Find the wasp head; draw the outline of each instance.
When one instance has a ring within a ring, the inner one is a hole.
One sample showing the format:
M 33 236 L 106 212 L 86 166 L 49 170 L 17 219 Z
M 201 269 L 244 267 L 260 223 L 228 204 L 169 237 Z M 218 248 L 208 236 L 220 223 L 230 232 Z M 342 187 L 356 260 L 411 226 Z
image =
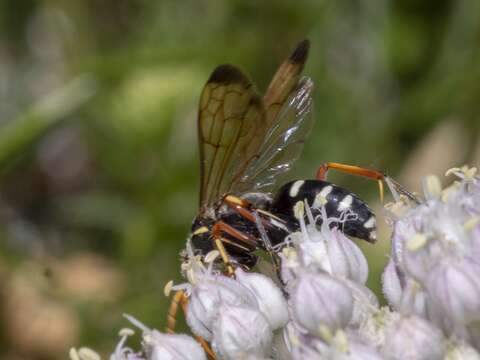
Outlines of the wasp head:
M 194 219 L 192 224 L 190 236 L 191 241 L 193 248 L 196 253 L 201 255 L 205 255 L 214 249 L 213 243 L 211 239 L 211 230 L 213 225 L 215 221 L 213 219 L 200 215 Z

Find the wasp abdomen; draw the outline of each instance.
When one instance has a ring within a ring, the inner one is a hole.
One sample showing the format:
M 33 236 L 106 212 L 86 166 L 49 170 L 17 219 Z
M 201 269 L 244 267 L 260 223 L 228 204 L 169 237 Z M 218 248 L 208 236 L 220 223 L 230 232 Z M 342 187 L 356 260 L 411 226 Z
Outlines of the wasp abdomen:
M 358 196 L 343 188 L 328 182 L 319 180 L 297 180 L 285 184 L 279 191 L 273 201 L 271 208 L 273 213 L 294 217 L 294 207 L 297 202 L 306 200 L 312 211 L 314 218 L 321 214 L 321 209 L 324 205 L 328 219 L 340 219 L 332 224 L 339 227 L 345 234 L 372 242 L 376 241 L 376 222 L 374 213 L 365 202 L 361 200 Z M 319 218 L 317 224 L 321 224 L 323 219 Z

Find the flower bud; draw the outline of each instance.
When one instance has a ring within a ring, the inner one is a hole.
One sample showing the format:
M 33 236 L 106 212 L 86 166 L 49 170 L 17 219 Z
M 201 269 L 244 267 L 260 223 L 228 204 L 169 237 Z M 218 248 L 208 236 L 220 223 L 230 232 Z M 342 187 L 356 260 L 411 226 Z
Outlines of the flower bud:
M 463 259 L 457 262 L 442 263 L 435 267 L 429 275 L 426 283 L 426 287 L 429 298 L 429 303 L 434 311 L 432 320 L 443 327 L 448 332 L 454 330 L 458 336 L 464 337 L 465 335 L 458 331 L 463 327 L 476 322 L 480 321 L 480 264 L 468 259 Z M 449 329 L 452 325 L 454 329 Z
M 292 349 L 290 358 L 294 360 L 317 359 L 348 360 L 381 360 L 382 358 L 374 346 L 368 344 L 362 341 L 356 335 L 346 334 L 343 330 L 339 330 L 334 334 L 329 334 L 332 336 L 326 341 L 321 341 L 317 338 L 312 337 L 307 335 L 299 337 L 296 346 Z
M 270 278 L 264 275 L 256 273 L 247 273 L 238 268 L 235 273 L 237 281 L 251 291 L 256 297 L 259 307 L 260 312 L 263 314 L 269 323 L 272 330 L 275 330 L 285 325 L 288 320 L 288 312 L 287 303 L 281 291 Z
M 391 324 L 389 328 L 386 332 L 385 343 L 383 349 L 383 354 L 387 359 L 396 360 L 410 359 L 427 360 L 443 359 L 446 349 L 446 341 L 442 335 L 441 331 L 425 320 L 416 316 L 404 316 Z
M 130 315 L 124 314 L 124 317 L 143 332 L 143 351 L 147 356 L 147 360 L 174 360 L 178 359 L 191 360 L 206 360 L 206 356 L 199 343 L 189 336 L 178 334 L 165 334 L 153 329 L 149 328 L 138 320 Z M 129 329 L 124 329 L 119 333 L 122 338 L 116 348 L 115 353 L 111 355 L 111 360 L 144 360 L 144 358 L 135 353 L 130 349 L 123 346 L 127 337 L 134 333 Z
M 307 203 L 304 203 L 304 209 L 308 215 L 310 224 L 306 225 L 303 216 L 299 219 L 301 231 L 301 236 L 291 236 L 296 244 L 303 265 L 313 270 L 322 270 L 335 276 L 347 278 L 362 284 L 366 282 L 368 275 L 368 264 L 363 254 L 353 241 L 352 241 L 342 232 L 336 227 L 330 229 L 330 224 L 334 219 L 327 219 L 327 214 L 324 207 L 321 208 L 323 222 L 321 226 L 317 226 Z
M 227 277 L 218 275 L 219 276 L 208 276 L 200 278 L 197 285 L 193 288 L 189 300 L 189 304 L 186 316 L 186 321 L 193 333 L 202 337 L 209 342 L 212 338 L 212 331 L 214 323 L 218 314 L 218 310 L 221 304 L 228 304 L 236 306 L 243 306 L 257 308 L 258 304 L 253 293 L 247 288 L 235 280 Z
M 155 330 L 153 330 L 143 336 L 144 346 L 149 360 L 174 360 L 178 359 L 193 360 L 206 360 L 206 356 L 199 343 L 189 336 L 180 334 L 163 334 Z
M 327 243 L 327 250 L 332 270 L 333 275 L 347 278 L 361 284 L 365 284 L 368 277 L 368 264 L 365 257 L 356 244 L 336 228 L 330 230 L 332 238 Z
M 347 325 L 352 316 L 353 308 L 353 298 L 350 289 L 342 282 L 324 273 L 305 273 L 298 278 L 291 292 L 290 302 L 292 317 L 297 324 L 304 328 L 312 334 L 322 336 L 322 328 L 327 328 L 332 332 Z
M 227 305 L 222 305 L 219 310 L 219 314 L 217 320 L 214 325 L 212 346 L 214 350 L 221 359 L 234 360 L 246 358 L 249 356 L 253 358 L 261 358 L 269 355 L 273 335 L 269 323 L 260 311 L 249 308 L 235 307 Z
M 349 323 L 349 326 L 358 326 L 364 322 L 367 318 L 371 316 L 378 311 L 379 305 L 378 300 L 374 293 L 370 289 L 365 286 L 353 281 L 346 279 L 342 279 L 342 282 L 349 288 L 353 298 L 353 307 L 352 316 Z
M 414 314 L 423 317 L 427 317 L 427 310 L 426 305 L 427 299 L 427 295 L 422 285 L 413 278 L 405 276 L 398 268 L 392 260 L 390 260 L 386 267 L 382 276 L 382 288 L 385 296 L 389 303 L 394 309 L 406 314 Z
M 390 259 L 382 275 L 382 291 L 390 306 L 396 309 L 399 309 L 400 304 L 403 292 L 402 280 L 405 281 L 405 276 L 401 277 L 401 275 L 398 271 L 395 262 L 391 259 Z

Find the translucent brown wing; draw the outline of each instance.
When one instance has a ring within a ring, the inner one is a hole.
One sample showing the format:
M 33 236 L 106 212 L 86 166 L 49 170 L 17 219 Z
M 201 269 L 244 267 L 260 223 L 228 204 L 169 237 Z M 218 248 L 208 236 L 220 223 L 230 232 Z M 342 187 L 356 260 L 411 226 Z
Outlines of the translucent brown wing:
M 296 48 L 290 57 L 280 66 L 273 79 L 263 100 L 255 92 L 248 78 L 238 69 L 230 65 L 221 65 L 212 74 L 204 88 L 201 96 L 198 122 L 201 165 L 201 178 L 200 207 L 204 209 L 218 200 L 226 193 L 244 191 L 252 182 L 253 173 L 260 173 L 261 168 L 268 168 L 268 163 L 258 161 L 267 157 L 263 152 L 269 146 L 268 142 L 274 140 L 278 142 L 281 136 L 285 141 L 291 137 L 279 134 L 296 124 L 295 117 L 298 111 L 293 107 L 285 103 L 293 99 L 298 91 L 298 80 L 308 54 L 309 41 L 303 41 Z M 277 155 L 271 160 L 290 166 L 289 151 L 282 151 L 283 161 Z M 283 142 L 282 148 L 287 150 L 289 141 Z M 296 157 L 297 151 L 292 153 Z
M 252 155 L 257 153 L 266 132 L 265 113 L 262 100 L 255 92 L 248 78 L 238 69 L 230 65 L 221 65 L 215 69 L 204 88 L 201 96 L 198 123 L 201 166 L 201 179 L 200 206 L 211 205 L 229 191 L 235 176 L 244 169 Z
M 304 78 L 298 86 L 297 90 L 292 93 L 279 111 L 273 124 L 269 129 L 259 150 L 259 157 L 252 161 L 242 175 L 241 179 L 232 186 L 231 192 L 241 194 L 250 191 L 257 191 L 269 192 L 279 180 L 281 175 L 287 172 L 300 155 L 303 149 L 304 141 L 311 131 L 314 123 L 313 110 L 313 101 L 312 97 L 313 83 L 309 78 Z

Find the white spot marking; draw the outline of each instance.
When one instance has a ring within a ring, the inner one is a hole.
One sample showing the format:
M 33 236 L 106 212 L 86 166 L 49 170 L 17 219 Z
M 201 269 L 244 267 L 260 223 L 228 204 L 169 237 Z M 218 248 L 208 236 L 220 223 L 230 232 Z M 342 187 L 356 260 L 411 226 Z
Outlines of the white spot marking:
M 304 180 L 299 180 L 295 182 L 294 182 L 291 187 L 289 192 L 289 196 L 291 197 L 295 197 L 297 196 L 299 191 L 301 187 L 305 182 Z
M 334 188 L 330 185 L 329 185 L 325 187 L 320 191 L 319 195 L 324 196 L 322 197 L 327 197 L 327 196 L 333 189 Z
M 353 197 L 350 195 L 346 195 L 339 204 L 337 210 L 339 211 L 343 211 L 349 208 L 351 205 L 353 201 Z
M 314 202 L 312 206 L 314 208 L 319 208 L 327 203 L 327 199 L 326 198 L 328 195 L 333 189 L 334 188 L 330 185 L 329 185 L 325 187 L 315 196 Z
M 372 216 L 362 225 L 366 228 L 374 228 L 376 224 L 376 221 L 374 216 Z

